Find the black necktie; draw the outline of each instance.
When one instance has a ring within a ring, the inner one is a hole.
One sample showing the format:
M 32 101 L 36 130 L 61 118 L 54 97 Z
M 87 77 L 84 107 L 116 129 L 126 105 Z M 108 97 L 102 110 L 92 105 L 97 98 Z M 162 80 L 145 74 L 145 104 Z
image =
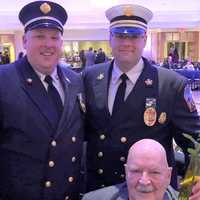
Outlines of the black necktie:
M 63 108 L 63 105 L 59 94 L 57 90 L 54 86 L 52 82 L 53 81 L 51 76 L 49 75 L 47 75 L 44 80 L 47 84 L 48 82 L 48 87 L 47 92 L 49 99 L 52 105 L 55 109 L 57 116 L 56 122 L 58 122 L 61 116 Z
M 121 107 L 124 103 L 125 96 L 126 86 L 126 80 L 128 80 L 128 79 L 127 75 L 123 73 L 120 77 L 120 78 L 122 81 L 119 86 L 116 94 L 113 106 L 112 116 L 113 115 L 121 109 Z

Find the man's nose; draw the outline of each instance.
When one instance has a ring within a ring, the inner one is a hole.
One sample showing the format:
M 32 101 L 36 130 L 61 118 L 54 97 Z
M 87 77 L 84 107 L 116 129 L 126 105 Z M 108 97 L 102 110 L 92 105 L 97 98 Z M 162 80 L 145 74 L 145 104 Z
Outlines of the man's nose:
M 147 185 L 151 183 L 149 176 L 147 172 L 143 172 L 141 178 L 139 179 L 139 183 L 145 185 Z
M 53 41 L 54 40 L 48 37 L 46 37 L 44 41 L 45 46 L 50 47 L 54 44 Z

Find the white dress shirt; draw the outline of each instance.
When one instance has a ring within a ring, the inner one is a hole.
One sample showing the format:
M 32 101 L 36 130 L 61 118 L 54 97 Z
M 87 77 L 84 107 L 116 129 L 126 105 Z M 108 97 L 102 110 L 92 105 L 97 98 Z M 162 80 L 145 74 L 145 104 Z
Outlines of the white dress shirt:
M 61 98 L 62 103 L 64 104 L 64 91 L 61 83 L 57 73 L 57 68 L 55 68 L 55 70 L 53 72 L 50 76 L 51 76 L 53 81 L 52 82 L 54 86 L 57 90 Z M 46 90 L 47 90 L 48 86 L 48 82 L 47 84 L 44 80 L 46 76 L 47 75 L 45 75 L 38 71 L 34 69 L 37 74 L 39 77 Z
M 108 106 L 110 114 L 112 114 L 112 112 L 114 101 L 117 91 L 118 88 L 121 82 L 120 76 L 124 73 L 120 70 L 120 69 L 116 64 L 114 61 L 110 82 L 108 93 Z M 129 71 L 125 74 L 127 75 L 129 79 L 126 82 L 127 86 L 126 84 L 125 99 L 126 100 L 128 96 L 134 87 L 137 80 L 141 73 L 143 69 L 144 64 L 142 59 L 140 59 L 138 63 Z

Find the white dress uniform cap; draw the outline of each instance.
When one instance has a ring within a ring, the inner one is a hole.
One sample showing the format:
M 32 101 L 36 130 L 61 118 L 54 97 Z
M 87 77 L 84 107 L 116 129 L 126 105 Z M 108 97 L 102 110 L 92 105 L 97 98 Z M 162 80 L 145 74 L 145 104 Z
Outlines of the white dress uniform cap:
M 122 4 L 109 8 L 106 12 L 106 16 L 109 21 L 110 21 L 110 28 L 111 32 L 125 33 L 130 34 L 142 34 L 147 31 L 147 26 L 148 22 L 152 19 L 153 15 L 152 11 L 142 6 L 134 4 Z

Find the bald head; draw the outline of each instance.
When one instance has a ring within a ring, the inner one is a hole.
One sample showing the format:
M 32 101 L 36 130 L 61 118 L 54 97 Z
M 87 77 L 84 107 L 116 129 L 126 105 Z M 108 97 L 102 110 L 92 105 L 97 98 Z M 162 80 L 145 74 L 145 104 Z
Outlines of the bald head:
M 161 144 L 154 140 L 150 139 L 143 139 L 133 144 L 129 151 L 126 167 L 126 178 L 130 200 L 162 200 L 165 192 L 170 182 L 171 174 L 171 170 L 168 166 L 165 149 Z
M 128 156 L 127 163 L 132 163 L 133 160 L 137 157 L 145 157 L 151 159 L 155 159 L 155 158 L 159 160 L 160 164 L 161 164 L 166 167 L 168 166 L 166 154 L 166 152 L 163 146 L 158 142 L 154 140 L 150 139 L 143 139 L 133 144 L 129 150 Z

